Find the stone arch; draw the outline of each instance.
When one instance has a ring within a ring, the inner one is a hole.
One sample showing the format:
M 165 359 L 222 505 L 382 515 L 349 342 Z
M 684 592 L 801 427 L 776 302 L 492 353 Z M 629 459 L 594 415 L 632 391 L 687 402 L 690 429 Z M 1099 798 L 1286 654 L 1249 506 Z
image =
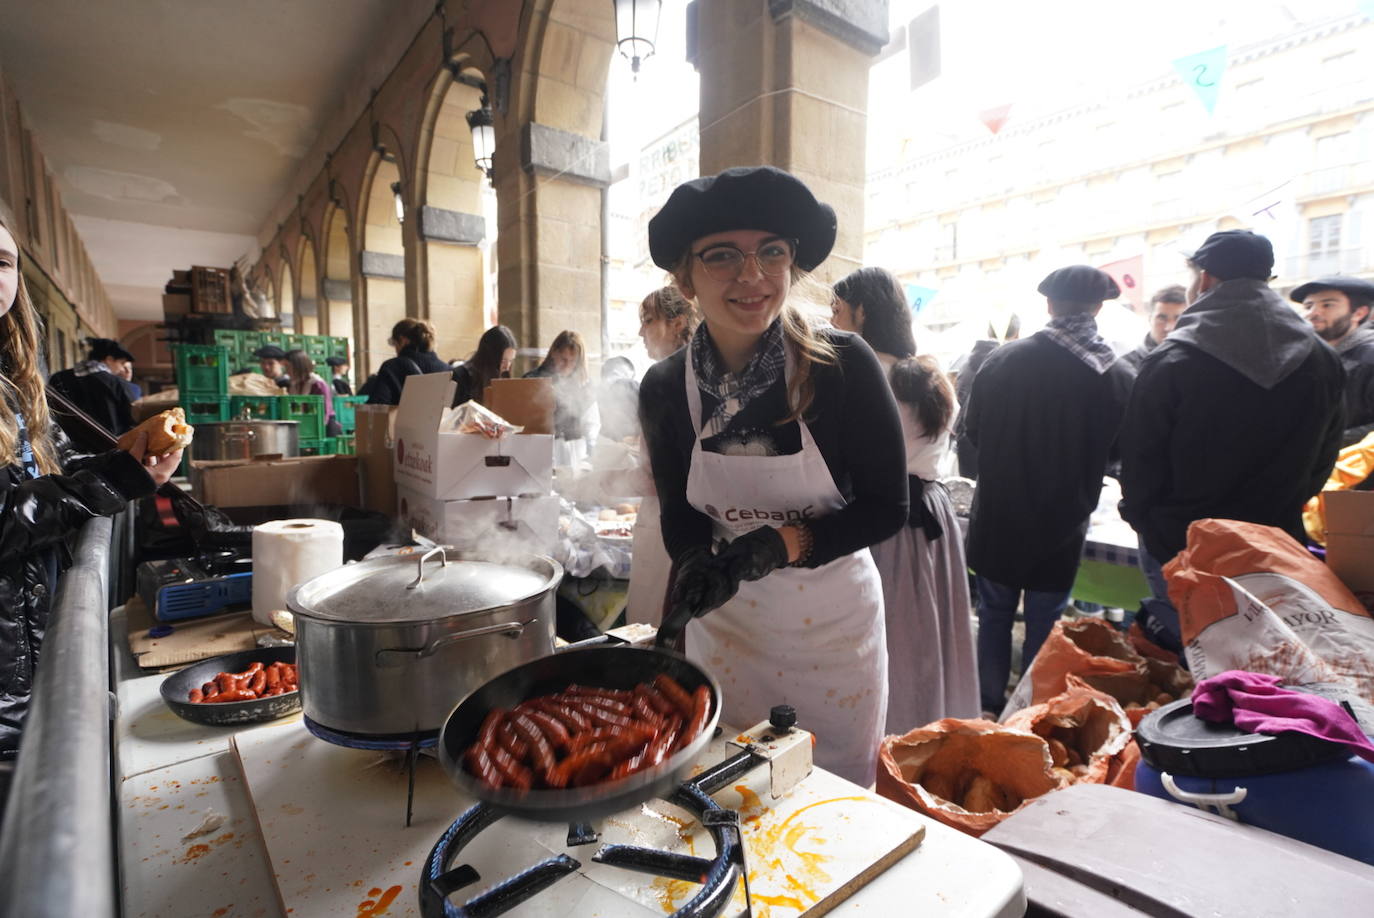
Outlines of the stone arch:
M 511 78 L 509 110 L 505 118 L 498 116 L 495 177 L 498 199 L 497 253 L 500 321 L 512 328 L 522 346 L 544 346 L 563 327 L 581 331 L 594 358 L 601 355 L 601 191 L 611 180 L 607 146 L 600 141 L 605 89 L 615 41 L 614 5 L 596 0 L 536 0 L 525 5 Z
M 299 243 L 296 261 L 297 294 L 296 303 L 296 328 L 298 333 L 312 335 L 321 334 L 318 260 L 315 245 L 309 233 L 302 233 Z
M 296 314 L 296 287 L 291 266 L 288 259 L 282 258 L 280 262 L 275 300 L 277 315 L 282 317 L 284 329 L 286 325 L 285 319 L 290 318 L 291 322 L 290 329 L 295 332 L 299 332 L 299 323 Z
M 323 222 L 321 269 L 321 314 L 328 334 L 352 339 L 355 351 L 349 358 L 355 363 L 360 359 L 356 351 L 359 342 L 355 339 L 353 306 L 354 294 L 353 268 L 357 261 L 352 256 L 351 223 L 347 209 L 339 204 L 331 203 L 326 210 Z
M 358 238 L 360 243 L 361 303 L 355 303 L 354 315 L 355 329 L 365 329 L 365 338 L 359 347 L 365 347 L 365 368 L 374 369 L 395 353 L 387 344 L 393 324 L 406 315 L 406 251 L 404 227 L 397 218 L 394 186 L 399 185 L 404 199 L 404 180 L 399 159 L 375 151 L 367 164 L 357 211 L 359 215 Z
M 428 102 L 416 150 L 415 185 L 418 224 L 406 240 L 413 239 L 418 250 L 409 262 L 423 277 L 423 314 L 434 323 L 437 336 L 436 351 L 446 359 L 463 358 L 473 350 L 486 324 L 486 243 L 488 228 L 484 212 L 486 177 L 476 166 L 466 113 L 481 106 L 483 76 L 477 68 L 461 66 L 470 59 L 462 55 L 436 77 Z

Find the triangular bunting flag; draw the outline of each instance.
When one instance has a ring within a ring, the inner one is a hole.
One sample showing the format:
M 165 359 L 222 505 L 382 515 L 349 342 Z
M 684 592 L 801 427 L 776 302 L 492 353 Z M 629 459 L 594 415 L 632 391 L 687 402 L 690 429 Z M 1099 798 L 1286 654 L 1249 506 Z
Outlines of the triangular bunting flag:
M 911 284 L 904 284 L 904 288 L 908 302 L 913 314 L 917 314 L 931 302 L 939 292 L 935 289 Z
M 1100 269 L 1110 275 L 1117 283 L 1121 291 L 1119 299 L 1127 301 L 1136 312 L 1143 311 L 1145 305 L 1142 285 L 1143 265 L 1143 255 L 1130 258 L 1100 266 Z
M 982 122 L 994 135 L 998 134 L 1008 119 L 1011 105 L 1009 104 L 981 111 L 978 116 Z
M 1227 46 L 1223 45 L 1218 47 L 1177 59 L 1172 63 L 1180 76 L 1195 92 L 1209 114 L 1213 113 L 1217 102 L 1221 81 L 1227 62 Z

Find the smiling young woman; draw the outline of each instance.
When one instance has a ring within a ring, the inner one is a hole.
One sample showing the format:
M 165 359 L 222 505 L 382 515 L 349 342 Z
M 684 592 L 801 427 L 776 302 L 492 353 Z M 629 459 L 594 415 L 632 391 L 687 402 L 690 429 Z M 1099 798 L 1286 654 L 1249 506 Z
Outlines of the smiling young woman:
M 885 718 L 887 670 L 881 582 L 867 547 L 895 533 L 907 516 L 905 454 L 898 412 L 877 359 L 861 338 L 812 323 L 829 305 L 830 292 L 809 275 L 829 254 L 835 238 L 835 214 L 798 179 L 772 167 L 737 168 L 679 186 L 649 225 L 650 251 L 704 319 L 686 347 L 649 369 L 640 390 L 640 415 L 662 509 L 662 533 L 675 570 L 664 627 L 670 634 L 686 619 L 687 652 L 714 673 L 724 686 L 724 720 L 745 728 L 765 718 L 774 704 L 795 706 L 801 725 L 817 734 L 816 762 L 862 785 L 872 784 Z

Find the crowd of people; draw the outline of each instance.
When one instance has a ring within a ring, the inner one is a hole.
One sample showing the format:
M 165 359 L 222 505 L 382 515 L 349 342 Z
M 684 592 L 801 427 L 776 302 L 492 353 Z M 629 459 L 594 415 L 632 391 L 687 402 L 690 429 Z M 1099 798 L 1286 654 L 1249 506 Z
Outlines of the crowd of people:
M 649 224 L 649 253 L 672 281 L 640 304 L 640 334 L 653 364 L 638 384 L 628 360 L 609 359 L 594 383 L 580 332 L 562 330 L 529 376 L 553 381 L 556 464 L 575 467 L 593 460 L 598 437 L 642 447 L 629 618 L 655 623 L 716 675 L 724 689 L 724 720 L 744 726 L 759 721 L 777 704 L 792 704 L 818 736 L 817 762 L 864 785 L 873 780 L 879 738 L 947 717 L 997 716 L 1013 670 L 1013 622 L 1024 617 L 1023 671 L 1069 604 L 1087 532 L 1107 475 L 1122 483 L 1121 517 L 1135 529 L 1149 590 L 1135 616 L 1150 639 L 1167 650 L 1182 651 L 1182 634 L 1161 568 L 1186 545 L 1190 523 L 1213 516 L 1273 525 L 1302 540 L 1301 507 L 1325 483 L 1339 448 L 1374 432 L 1374 283 L 1351 277 L 1322 277 L 1292 290 L 1293 308 L 1270 286 L 1275 256 L 1267 238 L 1241 229 L 1213 233 L 1185 261 L 1192 283 L 1161 288 L 1149 304 L 1149 333 L 1136 349 L 1119 355 L 1098 332 L 1096 317 L 1121 292 L 1109 274 L 1084 264 L 1055 269 L 1038 286 L 1050 321 L 1023 338 L 1017 321 L 994 330 L 948 373 L 920 349 L 902 285 L 880 266 L 861 267 L 829 288 L 811 275 L 835 245 L 836 214 L 792 174 L 764 166 L 732 169 L 681 184 Z M 77 461 L 47 416 L 35 313 L 25 293 L 14 238 L 0 226 L 0 352 L 7 409 L 0 417 L 5 507 L 0 533 L 0 762 L 14 754 L 64 538 L 90 515 L 109 514 L 168 478 L 181 456 L 144 462 L 141 446 Z M 504 325 L 486 330 L 472 355 L 455 366 L 437 356 L 431 323 L 409 317 L 394 324 L 389 344 L 395 351 L 358 390 L 372 404 L 397 404 L 409 375 L 451 373 L 455 403 L 484 400 L 493 380 L 510 377 L 519 343 Z M 47 383 L 116 434 L 132 427 L 132 356 L 113 341 L 91 338 L 88 359 Z M 322 395 L 334 431 L 333 398 L 351 393 L 347 357 L 329 358 L 329 381 L 303 351 L 266 347 L 256 353 L 262 373 L 289 393 Z M 954 470 L 977 483 L 968 520 L 958 518 L 944 483 Z

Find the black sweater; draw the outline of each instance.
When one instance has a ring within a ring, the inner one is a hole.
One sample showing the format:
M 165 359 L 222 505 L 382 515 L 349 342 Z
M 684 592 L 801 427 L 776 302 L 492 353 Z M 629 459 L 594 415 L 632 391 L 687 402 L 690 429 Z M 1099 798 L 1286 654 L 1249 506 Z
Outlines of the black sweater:
M 369 399 L 368 404 L 398 405 L 406 376 L 442 372 L 452 372 L 450 366 L 432 351 L 421 351 L 413 347 L 407 347 L 402 350 L 398 356 L 385 360 L 378 370 L 375 381 L 368 392 Z
M 838 363 L 813 366 L 815 396 L 807 415 L 807 423 L 832 477 L 848 504 L 836 513 L 810 521 L 814 544 L 806 566 L 817 567 L 895 534 L 906 520 L 908 502 L 905 447 L 897 408 L 880 365 L 866 342 L 850 333 L 828 330 L 822 333 L 836 347 Z M 690 505 L 686 496 L 687 479 L 695 437 L 686 400 L 685 365 L 690 348 L 684 348 L 649 369 L 640 387 L 639 412 L 661 506 L 663 539 L 670 556 L 676 560 L 691 547 L 708 545 L 712 538 L 711 520 Z M 775 427 L 778 452 L 785 454 L 800 450 L 800 432 L 796 422 Z M 745 409 L 771 402 L 774 420 L 786 416 L 785 384 L 781 377 L 775 387 Z

